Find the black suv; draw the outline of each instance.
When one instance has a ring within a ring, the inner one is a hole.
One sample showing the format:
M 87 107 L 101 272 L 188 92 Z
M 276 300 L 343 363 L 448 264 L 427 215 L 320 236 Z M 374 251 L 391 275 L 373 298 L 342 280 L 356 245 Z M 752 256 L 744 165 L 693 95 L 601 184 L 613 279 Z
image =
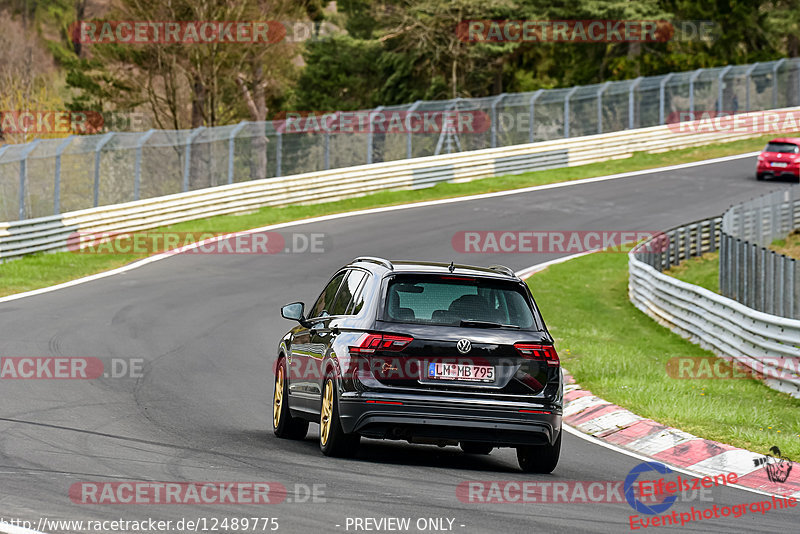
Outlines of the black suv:
M 326 456 L 346 456 L 354 454 L 362 437 L 444 445 L 460 445 L 465 453 L 488 454 L 495 447 L 515 447 L 521 469 L 527 472 L 550 473 L 558 463 L 561 441 L 563 387 L 559 358 L 527 285 L 505 266 L 485 268 L 439 263 L 389 261 L 381 258 L 360 257 L 334 274 L 307 315 L 302 302 L 285 305 L 281 311 L 282 317 L 300 322 L 281 340 L 276 364 L 273 404 L 273 432 L 280 438 L 303 439 L 311 422 L 320 423 L 320 448 Z

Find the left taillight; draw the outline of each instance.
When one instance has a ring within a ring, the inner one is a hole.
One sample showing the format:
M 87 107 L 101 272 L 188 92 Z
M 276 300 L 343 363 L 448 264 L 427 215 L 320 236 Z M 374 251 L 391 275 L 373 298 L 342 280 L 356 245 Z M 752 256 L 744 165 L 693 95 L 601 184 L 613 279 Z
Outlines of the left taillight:
M 348 347 L 351 354 L 372 354 L 378 351 L 400 351 L 413 341 L 412 337 L 406 336 L 379 334 L 364 334 L 359 339 L 356 345 Z
M 549 365 L 554 366 L 558 366 L 560 362 L 559 357 L 553 345 L 546 345 L 523 343 L 515 343 L 514 347 L 522 357 L 526 359 L 544 361 Z

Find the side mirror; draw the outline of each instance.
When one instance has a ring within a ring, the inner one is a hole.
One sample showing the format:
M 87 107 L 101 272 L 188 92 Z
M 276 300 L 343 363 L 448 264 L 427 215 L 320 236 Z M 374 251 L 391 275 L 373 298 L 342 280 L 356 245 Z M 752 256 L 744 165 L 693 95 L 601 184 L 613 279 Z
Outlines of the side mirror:
M 296 303 L 287 304 L 281 308 L 281 316 L 286 319 L 294 320 L 298 321 L 301 325 L 305 325 L 306 323 L 304 315 L 304 302 L 294 302 Z

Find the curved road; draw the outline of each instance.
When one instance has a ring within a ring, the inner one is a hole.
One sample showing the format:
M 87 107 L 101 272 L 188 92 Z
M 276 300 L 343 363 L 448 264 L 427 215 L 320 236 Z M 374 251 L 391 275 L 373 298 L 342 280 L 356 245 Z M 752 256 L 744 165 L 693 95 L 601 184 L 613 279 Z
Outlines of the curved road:
M 757 183 L 753 177 L 753 157 L 600 182 L 307 223 L 280 232 L 326 232 L 329 246 L 325 254 L 233 255 L 179 255 L 119 274 L 53 292 L 0 303 L 0 357 L 83 356 L 144 360 L 144 377 L 89 380 L 1 380 L 0 385 L 0 518 L 40 519 L 189 519 L 201 517 L 276 517 L 282 532 L 346 532 L 347 517 L 412 517 L 412 533 L 417 518 L 444 517 L 454 519 L 454 532 L 620 532 L 629 530 L 628 517 L 633 511 L 627 503 L 481 504 L 461 502 L 454 491 L 459 483 L 471 480 L 620 481 L 640 460 L 565 434 L 561 464 L 551 476 L 526 476 L 518 472 L 513 449 L 500 449 L 486 457 L 464 456 L 458 449 L 366 440 L 358 456 L 353 460 L 324 459 L 317 448 L 315 424 L 304 442 L 279 441 L 271 432 L 272 363 L 280 335 L 293 326 L 278 316 L 278 306 L 295 299 L 311 303 L 332 271 L 358 255 L 439 260 L 484 264 L 503 263 L 516 270 L 557 257 L 548 254 L 468 255 L 453 252 L 450 238 L 460 230 L 658 230 L 721 213 L 728 205 L 786 185 Z M 266 506 L 240 505 L 75 505 L 68 496 L 71 485 L 85 481 L 276 481 L 287 487 L 294 501 L 295 485 L 323 484 L 324 502 L 289 502 Z M 687 531 L 786 532 L 796 527 L 797 510 L 685 525 Z M 675 510 L 686 511 L 690 505 L 730 505 L 761 500 L 759 495 L 733 488 L 713 489 L 713 502 L 678 503 Z

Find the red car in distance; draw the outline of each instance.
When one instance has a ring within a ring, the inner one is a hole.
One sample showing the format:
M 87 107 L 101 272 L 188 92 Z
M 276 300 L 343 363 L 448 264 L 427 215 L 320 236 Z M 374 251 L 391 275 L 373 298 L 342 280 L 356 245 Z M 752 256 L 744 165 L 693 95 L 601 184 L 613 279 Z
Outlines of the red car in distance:
M 800 181 L 800 138 L 778 138 L 769 141 L 765 148 L 758 157 L 756 169 L 756 180 L 764 180 L 768 178 L 791 178 Z

